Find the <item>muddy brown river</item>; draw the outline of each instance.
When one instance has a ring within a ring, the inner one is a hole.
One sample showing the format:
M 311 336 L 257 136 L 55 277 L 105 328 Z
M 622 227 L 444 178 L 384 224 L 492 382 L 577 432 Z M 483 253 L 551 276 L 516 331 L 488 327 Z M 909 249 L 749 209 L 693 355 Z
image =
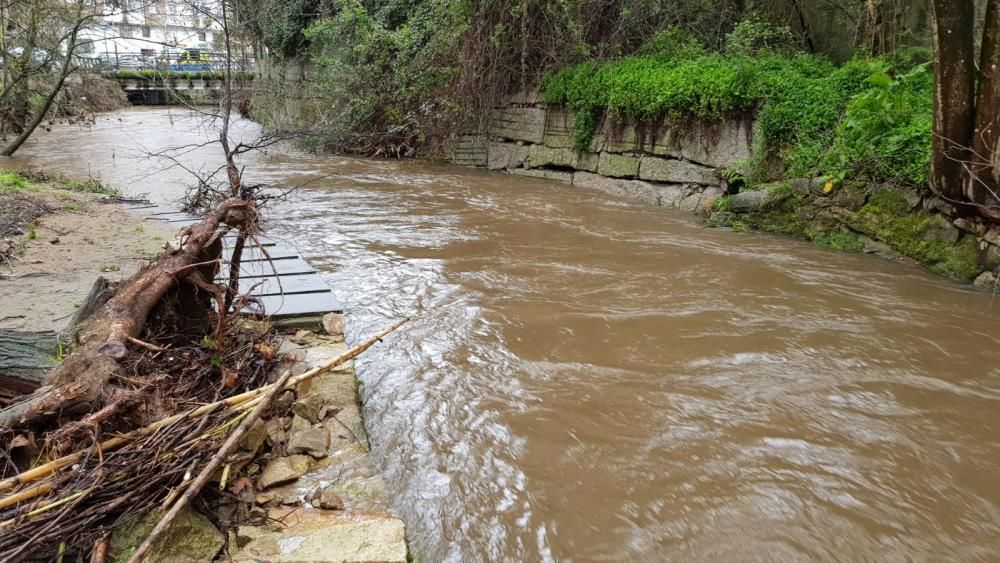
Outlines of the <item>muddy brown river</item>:
M 327 279 L 348 311 L 348 339 L 357 341 L 406 314 L 415 320 L 358 362 L 366 418 L 376 457 L 407 528 L 412 551 L 419 561 L 661 560 L 682 561 L 1000 561 L 1000 299 L 929 275 L 915 267 L 861 255 L 834 252 L 784 238 L 706 229 L 684 214 L 634 204 L 559 183 L 441 165 L 311 155 L 281 147 L 248 162 L 247 181 L 305 186 L 269 214 L 271 232 L 296 244 Z M 153 109 L 101 117 L 93 127 L 59 126 L 34 138 L 15 160 L 77 176 L 92 175 L 158 201 L 174 200 L 191 180 L 182 170 L 140 152 L 202 141 L 215 132 L 182 110 Z M 192 147 L 181 159 L 187 168 L 218 165 L 217 148 Z

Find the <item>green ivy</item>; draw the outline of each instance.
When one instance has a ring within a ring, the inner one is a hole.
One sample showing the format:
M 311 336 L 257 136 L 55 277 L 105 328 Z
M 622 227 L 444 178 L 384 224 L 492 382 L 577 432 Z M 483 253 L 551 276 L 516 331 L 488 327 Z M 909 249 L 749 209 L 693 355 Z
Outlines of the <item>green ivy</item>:
M 728 53 L 705 53 L 682 42 L 676 51 L 661 45 L 644 51 L 648 53 L 604 63 L 584 62 L 545 77 L 542 86 L 543 101 L 562 104 L 586 116 L 575 123 L 577 151 L 586 149 L 595 129 L 596 115 L 601 112 L 644 121 L 697 119 L 716 121 L 749 114 L 756 115 L 754 154 L 749 163 L 762 168 L 773 155 L 783 162 L 789 177 L 820 175 L 843 179 L 847 177 L 916 186 L 926 184 L 930 157 L 932 78 L 926 64 L 914 64 L 913 60 L 857 58 L 839 67 L 823 57 L 801 53 L 779 53 L 758 47 L 756 56 L 745 55 L 746 46 Z M 748 177 L 767 177 L 768 173 L 749 170 Z

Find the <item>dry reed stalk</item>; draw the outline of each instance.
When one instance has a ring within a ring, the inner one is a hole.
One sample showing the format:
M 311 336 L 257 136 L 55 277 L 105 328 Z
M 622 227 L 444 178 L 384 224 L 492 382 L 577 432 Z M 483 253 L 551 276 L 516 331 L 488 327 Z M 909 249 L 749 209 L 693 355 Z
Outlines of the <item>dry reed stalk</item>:
M 259 408 L 265 398 L 261 396 L 276 389 L 277 383 L 267 385 L 163 419 L 131 432 L 105 440 L 96 449 L 103 454 L 112 452 L 139 439 L 149 436 L 176 423 L 205 416 L 221 408 L 233 408 L 242 413 L 237 418 L 245 417 L 250 408 Z M 0 492 L 9 491 L 17 487 L 55 474 L 64 468 L 84 460 L 90 450 L 67 455 L 4 480 L 0 482 Z M 357 346 L 320 366 L 287 380 L 281 387 L 297 385 L 340 365 L 356 357 L 409 320 L 404 318 Z M 0 510 L 14 506 L 26 501 L 52 492 L 54 488 L 51 483 L 44 483 L 35 487 L 16 492 L 0 499 Z M 202 437 L 210 434 L 216 429 L 212 428 L 179 445 L 190 447 L 200 441 Z M 58 500 L 35 510 L 41 510 L 52 504 L 62 502 Z M 2 522 L 4 527 L 12 521 Z M 229 425 L 231 420 L 222 424 Z

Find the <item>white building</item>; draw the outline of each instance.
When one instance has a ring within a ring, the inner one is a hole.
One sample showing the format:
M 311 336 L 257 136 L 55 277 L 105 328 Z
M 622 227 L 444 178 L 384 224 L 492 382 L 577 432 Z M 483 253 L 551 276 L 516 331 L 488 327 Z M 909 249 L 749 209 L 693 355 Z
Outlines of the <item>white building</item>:
M 137 67 L 148 66 L 157 59 L 166 55 L 179 53 L 187 49 L 213 50 L 213 46 L 222 41 L 218 37 L 222 28 L 211 16 L 219 13 L 219 0 L 105 0 L 103 14 L 94 25 L 81 32 L 81 38 L 88 40 L 91 47 L 84 48 L 81 56 L 97 58 L 124 67 Z

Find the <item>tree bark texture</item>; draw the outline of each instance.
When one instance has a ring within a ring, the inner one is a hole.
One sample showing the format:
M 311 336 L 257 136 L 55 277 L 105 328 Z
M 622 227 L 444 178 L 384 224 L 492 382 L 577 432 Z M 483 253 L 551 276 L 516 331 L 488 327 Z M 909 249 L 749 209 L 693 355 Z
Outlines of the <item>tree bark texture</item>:
M 966 197 L 976 205 L 981 215 L 994 221 L 1000 221 L 1000 0 L 989 0 L 987 5 L 980 63 L 974 130 L 972 135 L 971 172 L 966 184 Z
M 966 172 L 970 141 L 973 130 L 975 96 L 974 89 L 974 51 L 975 11 L 974 0 L 934 0 L 934 42 L 937 59 L 935 68 L 934 115 L 934 137 L 932 141 L 932 152 L 931 187 L 938 194 L 953 203 L 961 203 L 964 199 L 963 185 Z

